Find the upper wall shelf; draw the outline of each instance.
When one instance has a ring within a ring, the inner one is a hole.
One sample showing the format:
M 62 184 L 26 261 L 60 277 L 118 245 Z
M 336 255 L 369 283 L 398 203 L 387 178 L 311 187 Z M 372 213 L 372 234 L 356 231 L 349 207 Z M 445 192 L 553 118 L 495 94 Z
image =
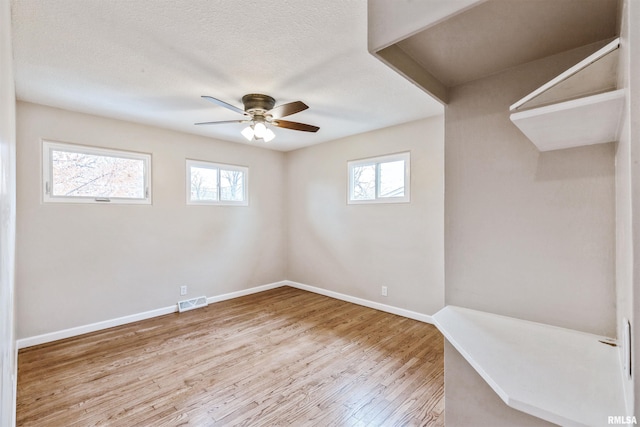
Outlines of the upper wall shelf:
M 624 400 L 618 348 L 604 343 L 611 341 L 606 338 L 586 333 L 479 311 L 453 306 L 447 306 L 433 316 L 435 324 L 447 339 L 473 367 L 507 405 L 523 412 L 563 426 L 585 426 L 606 425 L 611 414 L 625 414 Z
M 615 39 L 591 55 L 515 103 L 510 108 L 512 122 L 533 142 L 540 151 L 547 151 L 616 141 L 624 99 L 624 90 L 616 90 L 619 39 Z

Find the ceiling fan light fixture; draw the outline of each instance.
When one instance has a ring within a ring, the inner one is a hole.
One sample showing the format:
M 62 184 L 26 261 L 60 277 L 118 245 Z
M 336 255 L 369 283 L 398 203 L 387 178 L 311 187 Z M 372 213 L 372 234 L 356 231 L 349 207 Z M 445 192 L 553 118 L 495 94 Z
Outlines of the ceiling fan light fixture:
M 248 126 L 242 130 L 241 133 L 245 138 L 249 141 L 253 140 L 254 136 L 254 131 L 252 127 L 250 126 Z
M 257 122 L 253 127 L 254 135 L 256 139 L 260 139 L 264 138 L 267 129 L 264 123 L 260 122 Z
M 275 138 L 275 134 L 271 129 L 267 128 L 264 134 L 263 139 L 265 142 L 269 142 Z
M 251 123 L 240 132 L 248 141 L 261 140 L 268 142 L 272 141 L 276 135 L 267 125 L 299 131 L 312 132 L 317 132 L 320 128 L 312 125 L 285 120 L 281 120 L 281 118 L 303 111 L 309 108 L 306 104 L 301 101 L 297 101 L 275 106 L 275 99 L 267 95 L 259 94 L 247 94 L 242 97 L 242 101 L 244 110 L 213 97 L 204 95 L 201 97 L 217 105 L 243 115 L 245 119 L 239 120 L 231 120 L 217 121 L 194 123 L 197 125 L 207 125 L 233 123 Z

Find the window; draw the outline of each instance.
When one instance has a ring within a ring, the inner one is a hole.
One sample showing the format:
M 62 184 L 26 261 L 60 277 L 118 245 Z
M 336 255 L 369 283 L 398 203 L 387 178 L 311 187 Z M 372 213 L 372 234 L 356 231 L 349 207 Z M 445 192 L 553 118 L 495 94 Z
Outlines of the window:
M 43 201 L 49 202 L 150 204 L 150 177 L 151 155 L 138 153 L 46 141 L 43 141 Z
M 239 205 L 244 206 L 248 205 L 247 190 L 248 168 L 246 167 L 191 160 L 187 160 L 186 166 L 187 198 L 187 204 Z
M 348 162 L 349 186 L 349 204 L 370 203 L 397 203 L 410 201 L 410 152 L 402 153 Z

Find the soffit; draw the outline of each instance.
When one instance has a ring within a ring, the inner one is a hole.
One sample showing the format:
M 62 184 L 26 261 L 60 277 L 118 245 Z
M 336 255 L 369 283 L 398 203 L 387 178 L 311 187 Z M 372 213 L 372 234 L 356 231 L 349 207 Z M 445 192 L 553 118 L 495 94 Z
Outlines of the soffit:
M 448 88 L 490 75 L 509 68 L 616 36 L 618 0 L 537 0 L 533 1 L 517 0 L 488 0 L 400 41 L 396 45 L 422 66 L 428 72 Z

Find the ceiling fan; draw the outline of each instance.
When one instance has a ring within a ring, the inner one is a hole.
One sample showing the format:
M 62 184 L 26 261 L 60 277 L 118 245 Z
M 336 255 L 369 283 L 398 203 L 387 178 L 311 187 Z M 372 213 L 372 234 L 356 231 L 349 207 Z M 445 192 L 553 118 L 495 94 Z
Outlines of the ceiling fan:
M 272 130 L 266 126 L 271 125 L 283 128 L 308 132 L 317 132 L 319 127 L 307 124 L 283 120 L 281 118 L 300 112 L 309 108 L 305 103 L 298 101 L 287 103 L 275 107 L 275 99 L 271 96 L 260 94 L 247 94 L 242 97 L 242 101 L 244 110 L 220 100 L 209 96 L 202 96 L 202 98 L 245 116 L 242 120 L 234 120 L 218 121 L 195 123 L 195 125 L 201 125 L 235 123 L 252 123 L 241 132 L 244 137 L 250 141 L 262 139 L 267 142 L 271 141 L 275 136 Z

